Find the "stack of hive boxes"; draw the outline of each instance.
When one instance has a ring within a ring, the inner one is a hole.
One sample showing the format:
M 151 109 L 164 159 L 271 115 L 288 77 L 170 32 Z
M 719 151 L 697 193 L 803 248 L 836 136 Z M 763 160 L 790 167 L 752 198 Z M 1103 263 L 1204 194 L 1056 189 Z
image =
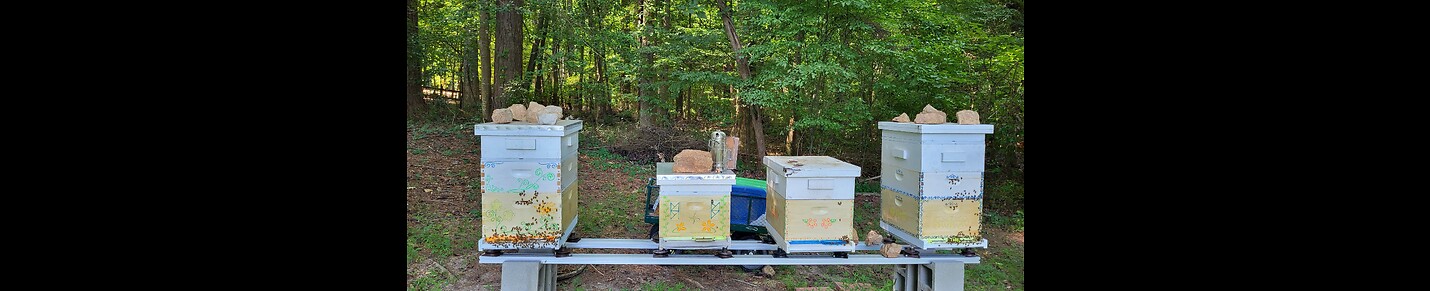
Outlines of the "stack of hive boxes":
M 579 132 L 583 126 L 581 120 L 562 120 L 553 125 L 541 125 L 526 123 L 495 124 L 487 123 L 476 125 L 474 131 L 481 139 L 482 240 L 478 244 L 478 250 L 525 249 L 557 249 L 562 246 L 577 222 L 577 150 L 579 146 Z
M 920 248 L 958 247 L 981 242 L 980 217 L 982 208 L 985 135 L 993 132 L 993 126 L 988 124 L 927 124 L 879 122 L 878 126 L 882 131 L 881 168 L 881 227 L 911 244 Z
M 860 175 L 860 167 L 826 156 L 767 156 L 762 160 L 767 169 L 766 223 L 770 226 L 769 232 L 783 252 L 853 252 L 859 237 L 853 226 L 854 179 Z

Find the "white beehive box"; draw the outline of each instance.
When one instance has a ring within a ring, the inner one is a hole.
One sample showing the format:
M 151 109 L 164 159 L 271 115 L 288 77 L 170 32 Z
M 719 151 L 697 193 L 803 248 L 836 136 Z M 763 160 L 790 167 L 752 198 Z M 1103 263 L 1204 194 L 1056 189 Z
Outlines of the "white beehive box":
M 921 172 L 895 167 L 883 167 L 881 171 L 881 186 L 907 195 L 929 199 L 953 198 L 958 199 L 981 199 L 983 193 L 982 172 L 953 171 L 949 172 Z
M 474 130 L 476 135 L 481 136 L 481 160 L 508 160 L 517 161 L 539 159 L 563 159 L 576 154 L 579 143 L 579 132 L 583 127 L 581 120 L 560 120 L 554 125 L 543 125 L 524 123 L 510 123 L 506 124 L 486 123 L 476 125 Z
M 671 173 L 668 167 L 658 167 L 656 182 L 660 187 L 656 204 L 659 217 L 658 233 L 660 249 L 721 249 L 730 247 L 730 205 L 731 187 L 736 183 L 735 175 L 727 173 Z
M 967 171 L 983 172 L 984 168 L 984 134 L 993 133 L 993 126 L 988 124 L 969 125 L 951 124 L 923 124 L 888 122 L 879 122 L 878 126 L 882 131 L 881 160 L 883 165 L 892 166 L 924 172 Z
M 553 126 L 525 123 L 495 124 L 485 123 L 474 126 L 474 133 L 481 138 L 482 239 L 478 244 L 478 250 L 495 249 L 556 249 L 562 246 L 577 222 L 577 207 L 578 163 L 576 150 L 579 146 L 579 132 L 582 128 L 582 120 L 562 120 Z
M 982 207 L 985 135 L 993 132 L 993 125 L 927 124 L 879 122 L 878 126 L 882 131 L 881 160 L 881 227 L 908 243 L 920 248 L 930 249 L 985 246 L 979 232 Z
M 826 156 L 767 156 L 762 160 L 767 169 L 767 200 L 765 222 L 779 248 L 789 252 L 853 252 L 859 237 L 853 226 L 854 179 L 860 175 L 860 167 Z
M 762 159 L 767 171 L 767 188 L 772 189 L 786 195 L 789 199 L 853 199 L 854 187 L 854 178 L 860 175 L 860 167 L 826 156 L 767 156 Z

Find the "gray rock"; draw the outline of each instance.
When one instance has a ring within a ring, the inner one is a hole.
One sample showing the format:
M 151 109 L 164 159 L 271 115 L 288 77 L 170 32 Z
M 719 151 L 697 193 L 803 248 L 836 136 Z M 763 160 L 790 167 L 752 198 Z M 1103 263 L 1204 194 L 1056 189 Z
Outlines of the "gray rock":
M 554 106 L 547 106 L 542 110 L 542 114 L 555 114 L 557 118 L 557 120 L 559 120 L 564 116 L 563 113 L 563 109 L 559 107 L 552 105 Z
M 538 118 L 538 123 L 544 125 L 554 125 L 559 119 L 560 114 L 548 113 L 541 113 Z

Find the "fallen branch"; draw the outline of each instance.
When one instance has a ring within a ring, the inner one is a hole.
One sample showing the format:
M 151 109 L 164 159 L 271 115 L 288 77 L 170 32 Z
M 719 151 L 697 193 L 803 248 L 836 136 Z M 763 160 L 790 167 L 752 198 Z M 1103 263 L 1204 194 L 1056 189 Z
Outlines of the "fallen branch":
M 876 176 L 868 178 L 863 180 L 864 182 L 868 182 L 873 180 L 881 178 L 882 175 L 878 175 L 880 176 Z
M 734 280 L 734 281 L 743 283 L 749 285 L 753 287 L 757 287 L 758 288 L 759 286 L 755 284 L 747 282 L 740 280 Z
M 685 280 L 694 284 L 698 287 L 698 289 L 702 290 L 706 289 L 703 285 L 696 281 L 689 278 L 682 278 Z
M 439 263 L 434 261 L 433 264 L 434 265 L 445 274 L 446 274 L 449 279 L 451 279 L 455 280 L 456 278 L 452 273 Z
M 560 281 L 566 280 L 576 276 L 582 273 L 587 267 L 587 265 L 580 265 L 578 269 L 574 271 L 568 273 L 562 274 L 557 275 L 557 280 Z

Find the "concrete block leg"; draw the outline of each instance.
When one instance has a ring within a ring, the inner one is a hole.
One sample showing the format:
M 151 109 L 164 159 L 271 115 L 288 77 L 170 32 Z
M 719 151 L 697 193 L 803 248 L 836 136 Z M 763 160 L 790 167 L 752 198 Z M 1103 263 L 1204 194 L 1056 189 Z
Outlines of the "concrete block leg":
M 951 262 L 938 262 L 928 265 L 931 269 L 932 275 L 929 280 L 933 290 L 940 291 L 960 291 L 964 290 L 965 282 L 965 263 L 956 261 Z
M 542 278 L 540 272 L 542 268 L 542 263 L 535 261 L 510 261 L 502 264 L 501 287 L 501 291 L 536 291 Z

